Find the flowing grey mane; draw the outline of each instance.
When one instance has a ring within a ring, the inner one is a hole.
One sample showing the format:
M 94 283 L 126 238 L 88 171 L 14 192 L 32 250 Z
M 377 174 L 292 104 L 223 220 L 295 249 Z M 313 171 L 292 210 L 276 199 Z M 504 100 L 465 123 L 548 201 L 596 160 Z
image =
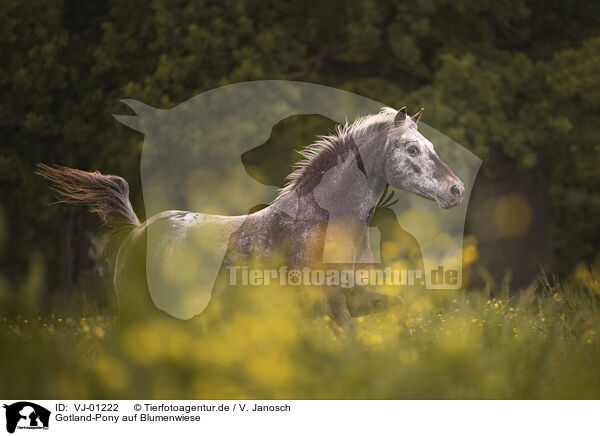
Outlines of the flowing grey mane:
M 398 110 L 388 107 L 383 107 L 378 114 L 372 114 L 360 117 L 351 124 L 347 122 L 343 125 L 338 125 L 334 133 L 330 135 L 319 136 L 319 139 L 299 152 L 303 159 L 293 165 L 293 170 L 286 178 L 287 182 L 285 186 L 280 189 L 277 197 L 272 203 L 279 201 L 298 188 L 307 185 L 306 190 L 310 191 L 318 181 L 321 174 L 336 165 L 338 156 L 345 158 L 349 151 L 356 152 L 360 146 L 356 144 L 356 139 L 377 134 L 394 127 L 394 120 Z M 410 125 L 404 125 L 401 129 L 406 129 Z M 360 155 L 356 155 L 357 161 L 360 161 Z

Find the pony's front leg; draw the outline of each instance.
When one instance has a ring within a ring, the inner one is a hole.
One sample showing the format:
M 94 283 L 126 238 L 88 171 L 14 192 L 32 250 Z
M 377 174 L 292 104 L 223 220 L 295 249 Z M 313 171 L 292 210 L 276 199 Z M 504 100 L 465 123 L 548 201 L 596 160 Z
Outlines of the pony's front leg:
M 401 311 L 402 323 L 402 327 L 405 333 L 412 335 L 410 327 L 406 321 L 406 310 L 407 306 L 404 300 L 401 296 L 388 295 L 377 292 L 365 286 L 356 286 L 347 293 L 346 298 L 347 306 L 353 318 L 396 308 Z
M 352 317 L 357 317 L 387 310 L 395 306 L 405 307 L 406 305 L 404 301 L 400 296 L 386 295 L 375 291 L 366 286 L 356 286 L 346 293 L 346 302 Z
M 346 296 L 342 288 L 338 287 L 328 287 L 326 290 L 326 296 L 332 315 L 332 317 L 336 324 L 343 332 L 354 333 L 354 327 L 351 314 L 348 308 L 346 300 Z

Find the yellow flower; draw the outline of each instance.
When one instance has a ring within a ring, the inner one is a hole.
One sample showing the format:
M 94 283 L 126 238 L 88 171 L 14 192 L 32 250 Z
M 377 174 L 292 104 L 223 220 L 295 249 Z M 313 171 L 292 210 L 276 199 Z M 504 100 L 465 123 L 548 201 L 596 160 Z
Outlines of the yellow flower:
M 582 341 L 588 344 L 593 344 L 596 340 L 596 331 L 592 329 L 589 329 L 583 334 Z

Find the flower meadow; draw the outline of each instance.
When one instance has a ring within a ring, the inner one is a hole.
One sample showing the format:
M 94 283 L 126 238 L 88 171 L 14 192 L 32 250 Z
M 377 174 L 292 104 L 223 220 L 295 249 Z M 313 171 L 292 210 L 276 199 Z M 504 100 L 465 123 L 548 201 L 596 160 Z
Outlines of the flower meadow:
M 287 398 L 298 399 L 548 399 L 552 398 L 587 399 L 600 397 L 600 283 L 597 270 L 581 267 L 565 282 L 552 284 L 544 278 L 539 285 L 518 291 L 492 286 L 480 291 L 434 292 L 422 291 L 404 295 L 408 307 L 403 311 L 392 311 L 356 318 L 354 334 L 336 330 L 326 311 L 301 309 L 294 294 L 280 289 L 267 288 L 236 296 L 238 305 L 216 309 L 217 317 L 198 317 L 186 322 L 159 316 L 123 322 L 111 308 L 99 309 L 79 295 L 52 305 L 63 309 L 46 311 L 5 298 L 0 320 L 1 379 L 0 396 L 7 398 L 60 399 L 144 398 L 167 399 Z

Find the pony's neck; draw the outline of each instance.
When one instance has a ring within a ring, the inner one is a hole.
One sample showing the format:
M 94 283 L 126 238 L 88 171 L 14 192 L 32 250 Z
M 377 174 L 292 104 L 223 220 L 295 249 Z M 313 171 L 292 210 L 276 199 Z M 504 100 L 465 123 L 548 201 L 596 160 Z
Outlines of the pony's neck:
M 277 207 L 283 210 L 294 210 L 296 204 L 304 210 L 299 211 L 302 216 L 316 217 L 320 215 L 313 207 L 327 211 L 328 219 L 346 219 L 354 221 L 368 222 L 376 205 L 384 191 L 387 183 L 384 176 L 384 135 L 370 131 L 359 135 L 338 138 L 339 142 L 325 148 L 309 162 L 295 181 L 293 188 L 276 201 Z
M 360 220 L 362 222 L 367 222 L 383 193 L 386 185 L 383 169 L 382 149 L 383 145 L 374 140 L 361 145 L 359 149 L 359 161 L 352 156 L 341 163 L 331 170 L 331 176 L 324 180 L 315 191 L 315 200 L 328 211 L 330 219 L 337 217 Z

